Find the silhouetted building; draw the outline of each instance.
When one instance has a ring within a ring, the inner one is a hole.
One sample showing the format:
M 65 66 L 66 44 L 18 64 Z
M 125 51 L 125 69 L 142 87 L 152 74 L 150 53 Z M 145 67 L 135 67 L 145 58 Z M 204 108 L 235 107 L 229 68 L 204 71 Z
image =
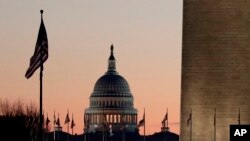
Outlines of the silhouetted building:
M 181 105 L 181 119 L 180 140 L 183 141 L 212 141 L 229 141 L 229 124 L 250 124 L 250 85 L 250 24 L 250 1 L 244 0 L 183 0 L 183 35 L 182 58 Z
M 93 92 L 90 97 L 90 107 L 85 110 L 84 114 L 85 132 L 100 132 L 109 130 L 111 132 L 119 132 L 123 131 L 132 133 L 137 131 L 137 111 L 134 107 L 133 101 L 134 99 L 130 90 L 128 82 L 116 71 L 116 61 L 113 52 L 113 44 L 111 47 L 111 52 L 110 56 L 108 60 L 108 69 L 106 73 L 98 79 L 94 87 Z

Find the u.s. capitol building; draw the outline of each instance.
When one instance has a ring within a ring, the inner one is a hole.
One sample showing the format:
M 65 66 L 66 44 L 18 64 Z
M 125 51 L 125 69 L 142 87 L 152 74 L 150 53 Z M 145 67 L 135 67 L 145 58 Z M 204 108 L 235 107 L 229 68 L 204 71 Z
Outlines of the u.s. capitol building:
M 137 109 L 134 108 L 134 99 L 132 94 L 130 90 L 128 82 L 116 71 L 116 62 L 113 51 L 113 45 L 111 45 L 111 51 L 110 56 L 108 60 L 108 69 L 106 73 L 98 79 L 95 84 L 94 89 L 90 97 L 90 103 L 89 108 L 85 109 L 84 116 L 84 124 L 85 122 L 84 128 L 86 133 L 95 132 L 101 132 L 108 128 L 112 130 L 112 132 L 119 132 L 123 131 L 128 132 L 137 132 Z

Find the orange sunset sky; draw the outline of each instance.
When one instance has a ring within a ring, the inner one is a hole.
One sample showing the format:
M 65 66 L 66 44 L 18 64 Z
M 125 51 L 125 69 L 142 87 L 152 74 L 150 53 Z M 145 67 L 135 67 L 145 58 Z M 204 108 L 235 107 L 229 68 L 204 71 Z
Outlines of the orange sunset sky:
M 89 97 L 93 90 L 95 82 L 107 71 L 107 62 L 110 52 L 110 45 L 114 43 L 114 52 L 117 64 L 117 71 L 128 81 L 132 93 L 134 97 L 134 105 L 138 110 L 138 119 L 141 120 L 144 106 L 146 110 L 146 134 L 152 134 L 160 131 L 161 123 L 168 107 L 169 115 L 169 121 L 170 131 L 179 134 L 180 106 L 181 51 L 182 15 L 182 0 L 72 0 L 0 0 L 0 99 L 7 99 L 13 101 L 19 99 L 27 103 L 32 101 L 39 105 L 39 70 L 37 70 L 31 78 L 27 80 L 24 75 L 29 65 L 30 58 L 33 54 L 40 24 L 40 9 L 44 10 L 44 21 L 47 32 L 49 44 L 49 57 L 44 65 L 43 110 L 48 114 L 51 121 L 53 121 L 53 114 L 54 110 L 60 114 L 60 119 L 65 131 L 67 130 L 64 121 L 68 108 L 71 116 L 72 112 L 76 123 L 75 132 L 80 135 L 83 131 L 83 119 L 84 109 L 88 107 L 89 103 Z

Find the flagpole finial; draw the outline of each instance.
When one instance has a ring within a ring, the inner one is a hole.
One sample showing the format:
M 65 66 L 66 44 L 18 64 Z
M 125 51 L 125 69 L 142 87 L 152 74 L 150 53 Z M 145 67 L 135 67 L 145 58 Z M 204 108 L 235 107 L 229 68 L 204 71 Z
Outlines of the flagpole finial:
M 40 10 L 40 13 L 43 14 L 43 10 Z

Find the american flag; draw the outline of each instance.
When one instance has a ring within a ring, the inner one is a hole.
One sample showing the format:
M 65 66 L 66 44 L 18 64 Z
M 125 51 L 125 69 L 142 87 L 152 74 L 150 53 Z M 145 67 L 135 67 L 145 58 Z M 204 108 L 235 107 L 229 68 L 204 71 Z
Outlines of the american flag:
M 42 17 L 40 27 L 36 44 L 34 53 L 30 60 L 30 65 L 26 72 L 25 76 L 27 79 L 31 77 L 36 70 L 47 60 L 48 56 L 48 42 L 46 30 L 43 21 Z

